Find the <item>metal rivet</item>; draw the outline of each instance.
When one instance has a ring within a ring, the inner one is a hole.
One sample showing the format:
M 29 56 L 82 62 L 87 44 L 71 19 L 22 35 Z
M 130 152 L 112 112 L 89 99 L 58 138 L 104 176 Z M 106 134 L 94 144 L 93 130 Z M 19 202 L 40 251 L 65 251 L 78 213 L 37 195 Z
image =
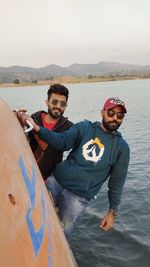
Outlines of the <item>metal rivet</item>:
M 15 205 L 16 203 L 14 196 L 12 194 L 8 194 L 9 199 L 12 204 Z

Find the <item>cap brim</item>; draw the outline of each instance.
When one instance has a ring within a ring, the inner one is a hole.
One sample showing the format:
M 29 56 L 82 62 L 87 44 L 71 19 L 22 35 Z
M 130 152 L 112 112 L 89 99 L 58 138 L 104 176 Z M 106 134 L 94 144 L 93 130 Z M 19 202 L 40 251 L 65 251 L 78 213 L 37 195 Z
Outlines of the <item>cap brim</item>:
M 109 109 L 113 108 L 117 106 L 120 106 L 123 110 L 124 113 L 127 113 L 127 111 L 125 107 L 126 106 L 121 105 L 117 104 L 119 105 L 113 104 L 110 105 L 106 107 L 105 108 L 105 109 Z

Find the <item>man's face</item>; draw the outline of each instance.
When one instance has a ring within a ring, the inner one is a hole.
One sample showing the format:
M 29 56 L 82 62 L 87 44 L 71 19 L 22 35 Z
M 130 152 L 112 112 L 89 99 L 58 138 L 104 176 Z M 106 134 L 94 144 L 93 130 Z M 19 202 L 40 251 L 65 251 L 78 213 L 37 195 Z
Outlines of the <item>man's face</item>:
M 58 94 L 54 93 L 53 92 L 51 96 L 50 96 L 49 100 L 46 100 L 46 103 L 48 108 L 48 112 L 51 117 L 55 119 L 59 119 L 63 114 L 65 110 L 67 105 L 67 101 L 65 96 L 63 95 Z
M 106 130 L 107 131 L 111 132 L 115 131 L 119 128 L 122 123 L 124 117 L 124 113 L 122 108 L 121 106 L 117 106 L 113 108 L 108 110 L 103 110 L 101 111 L 102 119 L 102 124 Z

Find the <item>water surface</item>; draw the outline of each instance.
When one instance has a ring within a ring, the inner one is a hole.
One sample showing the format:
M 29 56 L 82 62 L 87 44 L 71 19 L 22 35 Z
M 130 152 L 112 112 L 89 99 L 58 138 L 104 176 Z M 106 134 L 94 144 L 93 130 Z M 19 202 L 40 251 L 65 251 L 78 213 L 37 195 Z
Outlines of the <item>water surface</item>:
M 108 208 L 107 195 L 107 184 L 105 184 L 99 193 L 97 200 L 92 201 L 80 221 L 76 226 L 73 232 L 73 237 L 71 242 L 71 246 L 78 263 L 80 267 L 148 267 L 150 263 L 150 140 L 150 79 L 146 80 L 124 81 L 67 85 L 70 92 L 69 102 L 65 114 L 72 121 L 77 122 L 83 119 L 88 119 L 93 121 L 100 120 L 100 111 L 105 100 L 111 96 L 118 96 L 126 102 L 128 112 L 120 129 L 122 134 L 129 144 L 131 151 L 131 159 L 127 178 L 117 219 L 113 229 L 106 233 L 99 228 L 99 223 Z M 29 113 L 45 108 L 45 102 L 48 86 L 39 86 L 35 87 L 0 88 L 0 96 L 4 98 L 11 107 L 16 109 L 21 108 L 28 108 Z

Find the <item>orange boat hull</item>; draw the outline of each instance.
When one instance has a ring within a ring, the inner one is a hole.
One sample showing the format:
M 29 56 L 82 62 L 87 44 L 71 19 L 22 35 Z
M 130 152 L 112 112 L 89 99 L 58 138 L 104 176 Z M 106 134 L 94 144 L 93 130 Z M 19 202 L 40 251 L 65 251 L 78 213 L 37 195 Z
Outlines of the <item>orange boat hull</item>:
M 18 121 L 9 106 L 0 98 L 0 111 L 1 115 L 0 122 L 0 179 L 1 183 L 0 192 L 0 266 L 10 267 L 31 267 L 35 266 L 42 267 L 73 267 L 77 266 L 70 250 L 52 202 L 48 194 L 44 183 L 37 165 L 28 143 L 27 139 Z

